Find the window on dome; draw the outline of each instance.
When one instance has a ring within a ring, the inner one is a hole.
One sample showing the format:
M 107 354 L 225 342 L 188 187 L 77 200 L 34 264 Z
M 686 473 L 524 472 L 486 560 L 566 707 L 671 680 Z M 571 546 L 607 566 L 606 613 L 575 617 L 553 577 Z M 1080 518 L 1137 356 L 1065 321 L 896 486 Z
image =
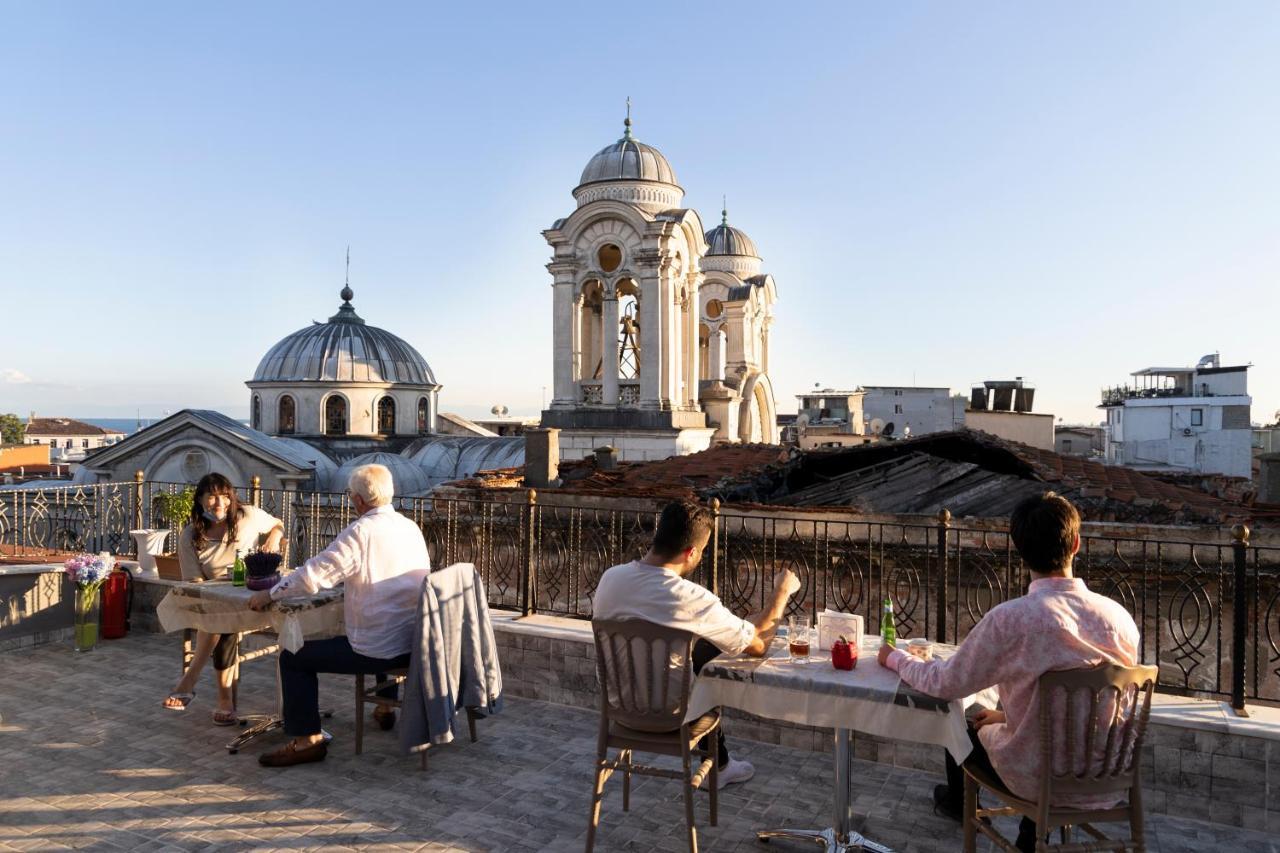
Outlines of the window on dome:
M 621 249 L 617 245 L 611 244 L 606 244 L 598 250 L 597 257 L 600 268 L 603 272 L 608 273 L 617 270 L 621 263 L 622 255 Z
M 384 435 L 395 435 L 395 400 L 389 396 L 385 396 L 379 400 L 377 407 L 378 433 Z
M 253 429 L 261 429 L 261 400 L 259 396 L 255 394 L 252 399 L 251 416 L 251 425 Z
M 429 400 L 425 397 L 421 397 L 418 402 L 417 407 L 417 417 L 416 421 L 417 433 L 421 435 L 429 434 L 430 429 L 429 418 Z
M 285 435 L 295 434 L 296 429 L 296 406 L 293 398 L 287 394 L 279 398 L 278 407 L 277 434 Z
M 335 395 L 328 398 L 325 403 L 325 435 L 342 435 L 347 433 L 347 407 L 346 400 L 339 396 Z

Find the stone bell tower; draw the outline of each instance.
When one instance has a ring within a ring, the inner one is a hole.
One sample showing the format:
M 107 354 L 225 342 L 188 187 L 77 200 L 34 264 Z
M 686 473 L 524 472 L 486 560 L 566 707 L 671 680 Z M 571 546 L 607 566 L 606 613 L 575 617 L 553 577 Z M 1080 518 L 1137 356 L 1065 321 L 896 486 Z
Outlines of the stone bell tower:
M 604 444 L 617 449 L 620 460 L 650 460 L 707 449 L 714 433 L 700 404 L 700 288 L 704 279 L 699 263 L 707 247 L 698 213 L 681 207 L 683 192 L 668 161 L 658 150 L 633 138 L 629 108 L 622 137 L 590 158 L 574 191 L 576 210 L 543 232 L 554 253 L 547 267 L 553 277 L 554 396 L 549 408 L 542 413 L 541 426 L 559 428 L 561 458 L 579 460 Z

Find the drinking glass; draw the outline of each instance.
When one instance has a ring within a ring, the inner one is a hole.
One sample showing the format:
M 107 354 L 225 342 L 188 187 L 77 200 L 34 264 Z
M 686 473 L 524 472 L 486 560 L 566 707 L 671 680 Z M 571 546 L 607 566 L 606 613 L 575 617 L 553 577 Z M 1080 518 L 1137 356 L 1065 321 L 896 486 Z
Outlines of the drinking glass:
M 790 658 L 794 663 L 807 663 L 810 652 L 810 629 L 807 614 L 795 614 L 788 619 L 788 635 Z

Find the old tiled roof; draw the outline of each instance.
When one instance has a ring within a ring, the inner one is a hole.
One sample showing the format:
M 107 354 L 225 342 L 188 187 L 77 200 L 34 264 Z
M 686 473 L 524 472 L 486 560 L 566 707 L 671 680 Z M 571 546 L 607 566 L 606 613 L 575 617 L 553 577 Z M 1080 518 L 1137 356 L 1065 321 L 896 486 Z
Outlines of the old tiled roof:
M 561 465 L 562 491 L 629 497 L 717 497 L 730 504 L 844 507 L 884 514 L 932 513 L 944 507 L 958 517 L 1005 517 L 1023 497 L 1049 490 L 1063 494 L 1079 508 L 1085 520 L 1156 524 L 1223 524 L 1266 515 L 1267 509 L 1220 498 L 1201 490 L 1159 480 L 1138 471 L 1041 450 L 970 430 L 841 449 L 801 452 L 775 445 L 721 445 L 700 453 L 649 462 L 621 463 L 613 470 L 600 470 L 593 458 Z M 520 469 L 484 473 L 456 485 L 466 488 L 513 488 L 522 485 Z
M 621 463 L 613 470 L 599 470 L 593 457 L 577 463 L 567 463 L 561 466 L 562 491 L 610 493 L 658 497 L 681 497 L 699 494 L 720 484 L 768 468 L 782 465 L 791 457 L 792 451 L 779 445 L 757 444 L 725 444 L 697 453 L 647 462 Z
M 740 483 L 721 494 L 727 500 L 819 506 L 855 506 L 869 511 L 891 513 L 931 512 L 944 507 L 959 515 L 990 517 L 1006 515 L 1015 499 L 1038 490 L 1054 490 L 1076 503 L 1085 520 L 1183 524 L 1215 524 L 1248 518 L 1251 509 L 1198 490 L 1164 482 L 1134 470 L 1043 450 L 972 431 L 935 433 L 915 439 L 807 454 L 771 485 L 759 479 Z
M 69 418 L 35 418 L 28 421 L 25 427 L 25 434 L 35 436 L 75 436 L 118 435 L 122 433 Z

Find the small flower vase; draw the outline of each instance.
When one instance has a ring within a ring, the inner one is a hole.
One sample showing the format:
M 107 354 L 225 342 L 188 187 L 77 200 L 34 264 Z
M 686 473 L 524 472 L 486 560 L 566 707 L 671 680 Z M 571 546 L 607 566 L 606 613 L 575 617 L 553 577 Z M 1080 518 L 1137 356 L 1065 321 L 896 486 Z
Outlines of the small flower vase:
M 75 650 L 79 652 L 90 651 L 96 646 L 99 634 L 100 586 L 95 584 L 91 586 L 76 586 L 74 605 L 75 611 L 74 630 Z

